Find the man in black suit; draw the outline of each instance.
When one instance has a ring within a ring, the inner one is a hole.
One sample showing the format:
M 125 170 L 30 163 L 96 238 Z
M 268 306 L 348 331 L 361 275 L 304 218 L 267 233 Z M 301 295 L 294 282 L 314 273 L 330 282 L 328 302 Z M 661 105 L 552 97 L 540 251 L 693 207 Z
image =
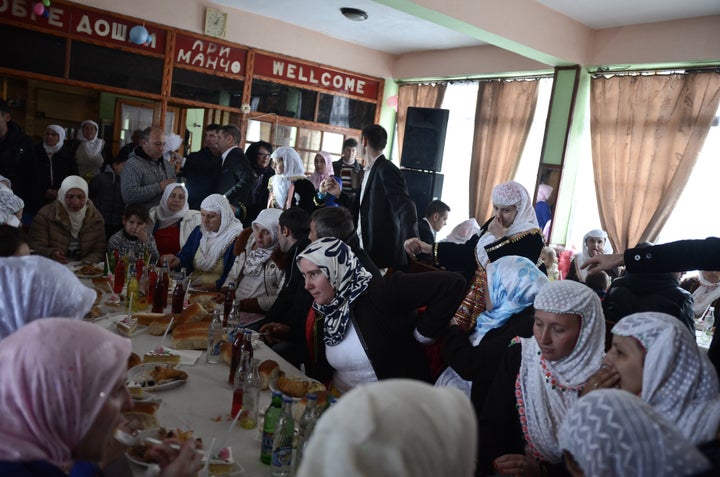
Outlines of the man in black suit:
M 418 237 L 416 208 L 409 195 L 406 184 L 397 166 L 385 158 L 382 152 L 387 143 L 387 133 L 381 125 L 370 125 L 362 130 L 360 141 L 361 153 L 367 162 L 360 192 L 351 202 L 349 195 L 340 190 L 338 183 L 331 177 L 322 182 L 320 194 L 327 192 L 337 197 L 339 204 L 347 207 L 351 210 L 362 245 L 379 268 L 405 268 L 408 262 L 403 244 L 406 239 Z
M 217 151 L 218 143 L 219 139 L 220 125 L 216 124 L 211 124 L 205 127 L 203 142 L 203 148 L 188 155 L 183 167 L 181 174 L 185 179 L 185 183 L 188 191 L 188 204 L 191 209 L 199 211 L 201 202 L 209 195 L 214 193 L 220 173 L 220 158 Z
M 446 225 L 450 209 L 448 205 L 441 201 L 436 199 L 429 203 L 425 210 L 425 216 L 418 224 L 420 240 L 429 244 L 434 244 L 436 240 L 436 233 L 438 232 Z
M 218 151 L 221 161 L 221 171 L 214 192 L 225 196 L 233 207 L 236 217 L 243 221 L 246 217 L 247 208 L 252 190 L 253 174 L 249 163 L 242 150 L 238 148 L 241 137 L 241 133 L 238 127 L 233 125 L 225 125 L 221 127 L 218 142 Z

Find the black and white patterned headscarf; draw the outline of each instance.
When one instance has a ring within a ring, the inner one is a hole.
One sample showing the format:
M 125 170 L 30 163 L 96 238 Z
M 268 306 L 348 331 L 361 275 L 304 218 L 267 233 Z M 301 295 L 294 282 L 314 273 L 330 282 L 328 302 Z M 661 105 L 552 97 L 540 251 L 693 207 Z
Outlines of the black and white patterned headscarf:
M 560 448 L 568 450 L 586 475 L 627 477 L 650 476 L 677 476 L 690 475 L 710 469 L 710 463 L 691 443 L 686 440 L 679 430 L 641 399 L 629 392 L 617 389 L 601 389 L 590 393 L 578 401 L 569 411 L 559 431 Z
M 350 317 L 350 306 L 355 299 L 362 295 L 369 286 L 372 276 L 359 262 L 357 258 L 348 246 L 343 242 L 335 238 L 326 237 L 313 242 L 297 257 L 298 261 L 303 258 L 315 264 L 327 277 L 335 292 L 335 296 L 330 304 L 324 305 L 313 304 L 314 309 L 325 315 L 324 328 L 324 343 L 329 346 L 334 346 L 343 341 Z

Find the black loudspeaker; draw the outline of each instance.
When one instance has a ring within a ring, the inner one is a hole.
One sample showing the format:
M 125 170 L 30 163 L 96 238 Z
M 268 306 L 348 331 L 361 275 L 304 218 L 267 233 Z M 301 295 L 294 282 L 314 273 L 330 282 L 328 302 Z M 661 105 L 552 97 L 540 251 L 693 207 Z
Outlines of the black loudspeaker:
M 443 109 L 408 107 L 407 112 L 400 165 L 406 168 L 437 172 L 441 170 L 449 112 L 449 110 Z
M 416 206 L 418 219 L 422 219 L 425 215 L 425 210 L 427 206 L 432 200 L 441 198 L 443 183 L 443 174 L 409 169 L 401 169 L 402 173 L 408 189 L 409 194 Z

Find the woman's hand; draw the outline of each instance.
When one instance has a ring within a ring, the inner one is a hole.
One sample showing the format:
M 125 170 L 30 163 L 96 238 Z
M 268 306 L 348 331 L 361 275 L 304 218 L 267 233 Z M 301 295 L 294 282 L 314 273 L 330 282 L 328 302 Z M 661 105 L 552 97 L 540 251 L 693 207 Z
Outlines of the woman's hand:
M 506 454 L 494 460 L 493 463 L 494 468 L 501 474 L 510 474 L 518 476 L 542 476 L 539 464 L 534 460 L 522 454 Z
M 325 179 L 321 185 L 321 192 L 330 194 L 336 197 L 339 197 L 341 193 L 341 189 L 339 184 L 335 180 L 332 176 Z
M 603 366 L 594 374 L 590 377 L 579 394 L 580 397 L 586 395 L 590 392 L 598 389 L 602 389 L 619 387 L 620 380 L 620 376 L 617 370 L 613 367 L 607 366 Z
M 202 456 L 195 451 L 195 442 L 192 440 L 188 440 L 183 443 L 180 452 L 176 451 L 166 446 L 154 446 L 150 449 L 149 454 L 152 458 L 160 464 L 161 470 L 160 477 L 193 477 L 202 467 Z
M 624 254 L 608 254 L 607 255 L 599 254 L 590 258 L 582 264 L 580 264 L 580 269 L 586 269 L 590 272 L 601 271 L 606 271 L 624 265 Z
M 160 257 L 159 263 L 163 263 L 163 261 L 167 260 L 169 268 L 173 269 L 178 267 L 181 263 L 179 258 L 176 256 L 171 254 L 167 254 Z
M 57 250 L 53 252 L 52 253 L 50 257 L 50 258 L 62 264 L 67 264 L 68 262 L 67 258 L 66 257 L 61 251 Z
M 499 239 L 500 238 L 505 236 L 507 229 L 503 225 L 498 217 L 494 217 L 490 223 L 488 227 L 488 232 L 493 236 Z
M 284 340 L 285 337 L 290 333 L 291 329 L 288 325 L 277 323 L 272 322 L 264 325 L 259 328 L 259 333 L 266 333 L 261 336 L 267 345 L 272 346 Z

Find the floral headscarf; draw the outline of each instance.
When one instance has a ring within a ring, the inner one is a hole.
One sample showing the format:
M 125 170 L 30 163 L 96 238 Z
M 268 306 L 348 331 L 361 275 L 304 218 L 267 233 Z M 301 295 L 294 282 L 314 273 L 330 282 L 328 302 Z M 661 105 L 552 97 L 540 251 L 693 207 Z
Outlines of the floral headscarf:
M 326 237 L 313 242 L 297 257 L 298 261 L 303 258 L 315 264 L 327 277 L 335 292 L 335 296 L 331 303 L 324 305 L 313 304 L 314 309 L 324 314 L 324 341 L 327 346 L 334 346 L 341 342 L 344 338 L 350 317 L 350 306 L 355 299 L 362 295 L 369 286 L 372 276 L 359 262 L 355 255 L 345 243 L 335 238 Z
M 487 268 L 487 282 L 489 297 L 494 307 L 489 311 L 484 311 L 477 317 L 476 330 L 470 338 L 474 345 L 478 344 L 481 338 L 490 330 L 501 326 L 513 315 L 527 308 L 532 305 L 539 290 L 549 282 L 547 278 L 534 263 L 525 257 L 513 256 L 505 256 L 489 264 Z
M 697 444 L 714 439 L 720 426 L 720 392 L 717 374 L 706 353 L 700 350 L 696 343 L 695 338 L 680 320 L 670 315 L 656 312 L 644 312 L 630 315 L 619 321 L 612 330 L 613 335 L 635 337 L 646 351 L 643 372 L 641 398 L 667 419 L 675 424 L 686 438 Z
M 710 468 L 710 463 L 683 435 L 662 416 L 635 395 L 619 389 L 602 389 L 588 394 L 577 402 L 570 410 L 559 431 L 559 440 L 561 448 L 569 451 L 586 476 L 638 477 L 642 476 L 665 477 L 676 477 L 696 474 Z
M 0 187 L 0 224 L 7 224 L 12 226 L 19 227 L 21 224 L 19 220 L 15 215 L 16 213 L 24 208 L 24 201 L 13 193 L 12 190 L 6 188 Z
M 18 462 L 47 461 L 59 467 L 69 467 L 73 460 L 71 452 L 88 432 L 116 384 L 126 370 L 126 363 L 131 351 L 131 341 L 94 324 L 65 318 L 54 318 L 34 321 L 0 342 L 0 400 L 4 408 L 0 416 L 0 461 Z
M 537 295 L 534 303 L 535 309 L 558 314 L 575 314 L 580 316 L 580 333 L 571 354 L 557 361 L 548 361 L 542 358 L 539 346 L 535 338 L 522 338 L 522 361 L 518 378 L 519 392 L 516 396 L 519 403 L 524 409 L 523 430 L 532 455 L 554 464 L 561 460 L 561 452 L 557 439 L 557 432 L 567 412 L 577 399 L 577 390 L 601 367 L 604 350 L 605 324 L 601 303 L 596 293 L 584 284 L 572 281 L 553 281 L 543 287 Z
M 310 175 L 309 179 L 313 184 L 316 189 L 320 189 L 320 184 L 327 178 L 333 175 L 333 168 L 332 159 L 329 153 L 324 151 L 316 153 L 323 158 L 325 163 L 325 167 L 323 173 L 318 173 L 317 170 Z
M 199 269 L 203 271 L 209 271 L 213 269 L 220 258 L 228 247 L 243 230 L 242 224 L 235 216 L 227 198 L 219 194 L 212 194 L 203 200 L 200 209 L 221 215 L 221 223 L 217 232 L 212 232 L 207 230 L 201 225 L 202 236 L 200 240 L 199 247 L 201 252 L 196 259 L 196 263 Z
M 270 233 L 272 240 L 271 245 L 267 248 L 260 248 L 259 244 L 256 248 L 250 250 L 246 253 L 246 257 L 243 269 L 243 274 L 250 276 L 259 276 L 262 272 L 264 264 L 270 257 L 277 247 L 278 243 L 278 239 L 277 235 L 279 218 L 282 213 L 280 209 L 271 208 L 267 209 L 263 209 L 252 223 L 253 232 L 260 228 L 266 230 Z

